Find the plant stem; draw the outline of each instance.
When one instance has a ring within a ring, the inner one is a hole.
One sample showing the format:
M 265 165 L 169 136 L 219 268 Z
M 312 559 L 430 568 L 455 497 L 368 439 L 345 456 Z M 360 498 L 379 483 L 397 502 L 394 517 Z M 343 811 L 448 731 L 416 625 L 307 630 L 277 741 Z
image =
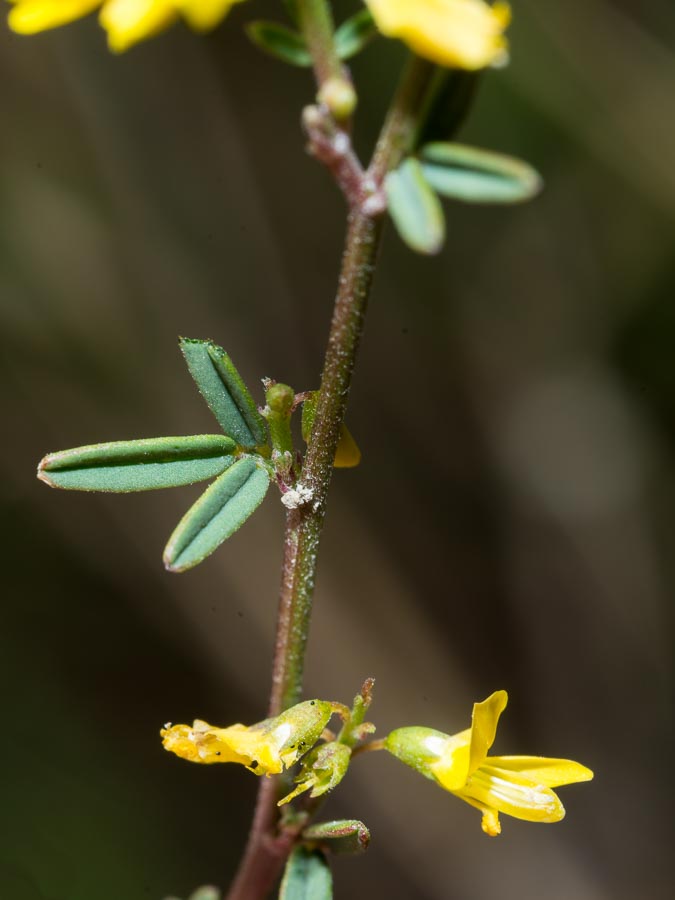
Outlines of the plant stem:
M 301 699 L 304 662 L 316 575 L 317 555 L 340 428 L 344 419 L 351 382 L 375 268 L 375 262 L 383 225 L 383 215 L 370 212 L 365 204 L 352 206 L 348 214 L 346 242 L 318 397 L 314 424 L 298 487 L 304 490 L 305 499 L 287 513 L 277 632 L 269 715 L 273 717 Z M 227 900 L 262 900 L 271 890 L 297 835 L 297 830 L 275 831 L 277 790 L 274 781 L 262 778 L 249 842 Z M 414 140 L 434 67 L 419 61 L 408 66 L 377 145 L 371 169 L 362 177 L 382 181 L 387 172 L 398 164 Z M 301 17 L 317 11 L 316 33 L 325 33 L 320 17 L 327 8 L 324 0 L 300 0 Z M 324 57 L 314 59 L 319 80 Z M 330 41 L 332 48 L 332 24 L 329 19 Z
M 335 50 L 334 41 L 334 24 L 331 9 L 327 0 L 298 0 L 299 24 L 312 58 L 316 80 L 319 87 L 331 78 L 339 78 L 344 77 L 344 68 Z

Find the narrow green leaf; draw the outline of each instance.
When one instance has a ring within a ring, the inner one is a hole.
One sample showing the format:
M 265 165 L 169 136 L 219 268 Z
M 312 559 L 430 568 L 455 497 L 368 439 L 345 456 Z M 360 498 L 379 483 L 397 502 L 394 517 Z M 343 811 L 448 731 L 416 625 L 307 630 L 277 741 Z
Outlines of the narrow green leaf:
M 439 251 L 443 244 L 445 236 L 445 224 L 443 211 L 439 200 L 425 179 L 419 162 L 413 158 L 407 158 L 399 168 L 388 175 L 385 184 L 388 201 L 388 210 L 401 237 L 409 247 L 419 253 L 433 254 Z
M 239 374 L 228 355 L 222 348 L 209 341 L 180 338 L 180 346 L 191 374 L 212 412 L 227 435 L 231 436 L 240 446 L 247 448 L 261 446 L 267 443 L 267 433 L 264 420 L 258 411 L 255 403 Z
M 38 478 L 53 487 L 71 490 L 121 492 L 141 491 L 173 487 L 202 481 L 222 473 L 234 462 L 235 441 L 223 435 L 197 435 L 111 442 L 75 448 L 47 455 L 38 465 Z
M 542 181 L 535 169 L 525 162 L 509 156 L 454 143 L 430 143 L 421 149 L 422 170 L 426 179 L 433 188 L 443 196 L 467 202 L 480 203 L 514 203 L 526 201 L 536 195 L 541 189 Z
M 167 569 L 174 572 L 180 572 L 193 567 L 202 561 L 239 528 L 257 508 L 264 498 L 269 486 L 269 475 L 265 469 L 258 466 L 254 458 L 247 457 L 237 461 L 208 488 L 182 518 L 168 541 L 164 554 L 164 562 Z
M 336 854 L 354 854 L 364 852 L 368 847 L 370 840 L 370 832 L 366 825 L 358 820 L 341 820 L 318 823 L 310 826 L 303 831 L 303 839 L 326 843 L 326 848 Z
M 279 900 L 331 900 L 333 895 L 332 886 L 332 876 L 327 862 L 323 854 L 319 851 L 311 851 L 301 845 L 294 849 L 288 860 L 279 893 Z
M 344 21 L 336 31 L 334 37 L 335 49 L 339 59 L 346 60 L 356 55 L 379 33 L 369 9 L 363 9 Z
M 300 34 L 282 25 L 269 21 L 254 21 L 245 27 L 246 32 L 251 41 L 260 49 L 272 56 L 286 63 L 301 67 L 309 67 L 312 63 L 312 58 L 304 39 Z
M 289 16 L 295 24 L 299 23 L 299 19 L 298 0 L 284 0 L 284 5 L 286 8 Z

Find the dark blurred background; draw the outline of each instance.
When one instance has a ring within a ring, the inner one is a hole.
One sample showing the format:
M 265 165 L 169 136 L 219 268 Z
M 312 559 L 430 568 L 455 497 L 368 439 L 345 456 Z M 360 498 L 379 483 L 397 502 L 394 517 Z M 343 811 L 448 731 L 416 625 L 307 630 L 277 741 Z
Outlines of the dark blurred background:
M 471 703 L 502 687 L 512 695 L 495 751 L 574 757 L 597 771 L 593 784 L 561 790 L 569 816 L 553 828 L 505 819 L 499 840 L 482 835 L 478 813 L 381 753 L 358 759 L 325 814 L 364 818 L 374 835 L 368 855 L 335 864 L 337 897 L 442 900 L 625 900 L 670 898 L 672 842 L 671 620 L 675 507 L 675 12 L 671 0 L 515 0 L 511 66 L 486 75 L 462 140 L 524 156 L 543 173 L 547 189 L 533 204 L 509 209 L 447 206 L 449 245 L 437 259 L 417 258 L 387 231 L 348 417 L 364 455 L 360 468 L 335 475 L 320 567 L 306 681 L 308 695 L 349 701 L 366 675 L 378 679 L 373 716 L 382 735 L 402 724 L 426 724 L 452 733 L 468 726 Z M 29 40 L 0 30 L 0 299 L 4 435 L 2 541 L 4 596 L 0 637 L 2 800 L 0 807 L 0 899 L 5 900 L 159 900 L 208 882 L 226 886 L 246 836 L 258 780 L 237 767 L 192 767 L 161 751 L 157 730 L 166 721 L 256 722 L 266 708 L 283 522 L 282 507 L 271 498 L 238 534 L 197 570 L 177 577 L 163 572 L 160 555 L 170 530 L 202 487 L 114 497 L 49 491 L 33 474 L 44 452 L 110 439 L 212 431 L 216 428 L 177 351 L 177 335 L 213 338 L 228 349 L 251 385 L 267 374 L 303 390 L 317 387 L 343 237 L 344 203 L 325 172 L 304 154 L 298 115 L 313 94 L 310 76 L 265 58 L 248 44 L 241 25 L 255 17 L 279 14 L 277 2 L 239 5 L 215 35 L 201 39 L 178 27 L 118 58 L 109 55 L 94 18 Z M 402 46 L 381 40 L 355 61 L 360 149 L 367 153 L 403 60 Z M 345 15 L 359 4 L 336 3 Z

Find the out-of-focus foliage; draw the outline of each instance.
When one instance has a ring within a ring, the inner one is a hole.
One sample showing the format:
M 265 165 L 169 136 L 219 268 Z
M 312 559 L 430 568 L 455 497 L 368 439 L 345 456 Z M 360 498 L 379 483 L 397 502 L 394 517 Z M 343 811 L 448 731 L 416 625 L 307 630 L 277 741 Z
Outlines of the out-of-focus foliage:
M 528 206 L 511 208 L 446 207 L 448 246 L 435 259 L 418 258 L 388 232 L 348 415 L 364 455 L 360 468 L 333 476 L 306 682 L 311 696 L 342 696 L 366 673 L 378 677 L 377 717 L 383 734 L 403 721 L 462 725 L 467 704 L 503 683 L 513 698 L 504 744 L 581 759 L 597 772 L 593 784 L 569 791 L 568 818 L 550 830 L 514 822 L 500 841 L 489 841 L 475 828 L 474 813 L 390 759 L 387 769 L 364 754 L 325 811 L 332 818 L 364 818 L 375 838 L 367 856 L 335 865 L 336 896 L 379 894 L 395 900 L 500 897 L 504 900 L 665 900 L 671 894 L 670 812 L 670 623 L 675 495 L 675 175 L 672 167 L 675 13 L 670 2 L 520 0 L 509 32 L 512 62 L 507 70 L 486 73 L 460 141 L 528 159 L 543 175 L 547 189 Z M 198 403 L 174 346 L 179 334 L 207 335 L 230 349 L 249 385 L 261 372 L 305 390 L 316 388 L 342 239 L 344 205 L 324 171 L 304 155 L 298 113 L 311 96 L 309 75 L 262 56 L 243 35 L 250 4 L 241 4 L 208 40 L 178 28 L 118 59 L 105 53 L 94 21 L 27 40 L 0 32 L 0 309 L 3 415 L 12 438 L 3 458 L 4 581 L 0 654 L 3 713 L 0 896 L 20 900 L 140 900 L 189 895 L 197 884 L 223 885 L 244 842 L 256 784 L 235 767 L 189 767 L 163 753 L 156 732 L 165 720 L 256 721 L 265 716 L 283 513 L 270 502 L 211 561 L 180 578 L 164 573 L 159 558 L 168 526 L 197 494 L 199 487 L 141 496 L 63 495 L 38 484 L 33 468 L 45 451 L 100 440 L 209 431 L 212 418 Z M 397 42 L 378 40 L 353 62 L 361 93 L 357 119 L 360 148 L 371 141 L 403 57 Z M 255 16 L 275 17 L 278 3 L 255 3 Z M 342 19 L 358 5 L 344 1 Z

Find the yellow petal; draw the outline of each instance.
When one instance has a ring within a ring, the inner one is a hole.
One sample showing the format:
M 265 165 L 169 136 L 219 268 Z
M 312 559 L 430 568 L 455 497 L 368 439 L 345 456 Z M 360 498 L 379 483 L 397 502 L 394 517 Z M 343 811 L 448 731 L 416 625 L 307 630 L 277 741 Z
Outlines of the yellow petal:
M 445 789 L 451 791 L 459 790 L 465 784 L 469 774 L 470 748 L 471 729 L 468 729 L 453 736 L 446 736 L 442 745 L 430 741 L 426 742 L 429 750 L 434 749 L 439 755 L 439 759 L 429 763 L 428 767 L 435 780 Z
M 594 773 L 586 767 L 574 761 L 564 759 L 524 756 L 505 756 L 503 757 L 487 757 L 486 764 L 493 768 L 520 774 L 532 782 L 552 788 L 563 785 L 588 781 L 594 777 Z
M 242 764 L 258 775 L 276 774 L 282 771 L 283 765 L 276 748 L 270 744 L 265 736 L 239 724 L 224 728 L 216 728 L 201 720 L 195 720 L 192 727 L 185 725 L 168 726 L 160 731 L 165 749 L 189 761 L 207 764 L 232 762 Z
M 495 692 L 484 701 L 474 704 L 471 728 L 451 737 L 446 737 L 442 746 L 437 740 L 434 747 L 438 760 L 430 762 L 429 769 L 433 776 L 444 789 L 456 792 L 461 789 L 471 774 L 483 763 L 495 737 L 499 718 L 507 704 L 508 696 L 504 690 Z
M 483 766 L 472 774 L 458 795 L 465 799 L 477 800 L 484 808 L 493 809 L 516 818 L 534 822 L 557 822 L 564 817 L 565 811 L 558 797 L 550 788 L 517 774 L 487 766 Z
M 131 46 L 162 31 L 176 20 L 177 14 L 173 4 L 170 0 L 107 0 L 100 14 L 99 21 L 108 33 L 108 46 L 114 52 L 123 52 Z
M 510 20 L 510 9 L 507 3 L 497 3 L 492 7 L 481 0 L 366 0 L 379 30 L 387 36 L 400 38 L 419 55 L 445 67 L 458 67 L 472 70 L 504 62 L 507 56 L 506 43 L 503 32 Z
M 481 822 L 482 830 L 487 834 L 492 837 L 498 836 L 501 832 L 501 825 L 499 819 L 499 813 L 494 809 L 488 808 L 483 810 L 483 814 Z
M 349 468 L 357 466 L 360 462 L 361 458 L 361 452 L 353 437 L 346 426 L 343 424 L 340 431 L 340 435 L 334 459 L 334 467 L 339 468 Z
M 506 691 L 501 690 L 495 692 L 482 702 L 474 704 L 472 717 L 469 774 L 473 772 L 481 765 L 494 741 L 499 719 L 508 702 L 508 696 Z
M 56 27 L 73 21 L 87 15 L 101 5 L 102 0 L 18 0 L 9 14 L 8 19 L 10 28 L 17 33 L 26 34 L 31 34 Z
M 231 7 L 243 0 L 173 0 L 173 4 L 186 20 L 190 27 L 197 31 L 208 31 L 215 27 L 229 11 Z

